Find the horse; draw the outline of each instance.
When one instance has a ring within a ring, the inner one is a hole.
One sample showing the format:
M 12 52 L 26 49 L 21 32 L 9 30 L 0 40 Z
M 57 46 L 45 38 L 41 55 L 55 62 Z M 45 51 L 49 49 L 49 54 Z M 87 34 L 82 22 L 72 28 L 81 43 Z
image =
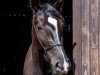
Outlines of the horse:
M 55 6 L 48 3 L 42 3 L 44 4 L 40 4 L 37 6 L 38 10 L 33 14 L 32 19 L 32 28 L 31 32 L 32 36 L 32 42 L 26 55 L 25 62 L 24 61 L 23 75 L 60 75 L 67 74 L 70 68 L 70 61 L 67 56 L 64 49 L 63 44 L 63 31 L 64 23 L 64 19 L 63 17 L 55 7 Z

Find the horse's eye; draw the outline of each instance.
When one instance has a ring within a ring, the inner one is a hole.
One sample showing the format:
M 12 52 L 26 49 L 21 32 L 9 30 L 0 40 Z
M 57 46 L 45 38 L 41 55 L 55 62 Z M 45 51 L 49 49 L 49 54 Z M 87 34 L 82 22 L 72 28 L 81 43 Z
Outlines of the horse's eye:
M 39 30 L 43 30 L 43 27 L 42 26 L 38 26 L 37 29 Z

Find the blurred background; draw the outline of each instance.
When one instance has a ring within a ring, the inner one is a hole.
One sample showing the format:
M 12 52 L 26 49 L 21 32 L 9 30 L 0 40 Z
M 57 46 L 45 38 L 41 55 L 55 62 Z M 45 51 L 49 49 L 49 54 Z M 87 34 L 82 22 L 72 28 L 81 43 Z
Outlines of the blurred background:
M 0 73 L 1 73 L 0 75 L 22 75 L 25 56 L 31 42 L 31 16 L 32 18 L 31 10 L 30 12 L 28 5 L 29 7 L 29 0 L 0 0 L 0 24 L 1 36 L 0 34 L 1 39 L 0 44 L 1 42 L 0 57 Z M 70 59 L 71 61 L 71 63 L 73 63 L 72 60 L 72 0 L 64 0 L 64 4 L 62 14 L 65 19 L 66 23 L 65 24 L 66 26 L 64 28 L 64 47 L 66 51 L 66 53 Z M 52 3 L 56 2 L 54 1 L 56 0 L 39 0 L 43 3 L 47 2 Z M 69 75 L 73 75 L 73 73 L 72 68 L 68 74 Z

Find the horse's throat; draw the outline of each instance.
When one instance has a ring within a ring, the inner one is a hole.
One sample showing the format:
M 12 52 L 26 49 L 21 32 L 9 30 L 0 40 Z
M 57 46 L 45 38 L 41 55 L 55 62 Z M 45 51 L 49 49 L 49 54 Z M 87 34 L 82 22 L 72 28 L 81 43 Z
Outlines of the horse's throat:
M 45 60 L 44 56 L 44 52 L 43 48 L 40 43 L 38 37 L 37 39 L 36 32 L 33 36 L 32 41 L 32 53 L 33 61 L 35 59 L 35 64 L 36 62 L 35 66 L 36 64 L 38 69 L 41 73 L 42 72 L 43 75 L 52 75 L 50 69 L 49 71 L 50 67 L 50 64 Z M 35 57 L 34 56 L 35 54 Z

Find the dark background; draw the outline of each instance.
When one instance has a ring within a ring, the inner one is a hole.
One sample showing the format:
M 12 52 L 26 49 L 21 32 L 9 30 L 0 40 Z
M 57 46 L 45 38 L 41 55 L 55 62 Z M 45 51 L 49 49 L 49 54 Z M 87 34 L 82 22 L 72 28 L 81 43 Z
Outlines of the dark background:
M 0 34 L 1 39 L 0 44 L 1 42 L 0 55 L 1 55 L 0 58 L 0 75 L 22 75 L 25 56 L 29 46 L 31 42 L 31 16 L 32 16 L 30 11 L 28 7 L 29 0 L 0 0 L 0 28 L 1 36 Z M 64 28 L 64 45 L 66 52 L 66 53 L 71 60 L 72 62 L 72 0 L 64 0 L 63 13 L 63 15 L 66 21 L 66 26 Z M 72 75 L 72 71 L 71 69 L 68 75 Z M 42 3 L 46 2 L 46 0 L 41 0 Z M 49 0 L 49 2 L 53 2 L 53 0 Z

